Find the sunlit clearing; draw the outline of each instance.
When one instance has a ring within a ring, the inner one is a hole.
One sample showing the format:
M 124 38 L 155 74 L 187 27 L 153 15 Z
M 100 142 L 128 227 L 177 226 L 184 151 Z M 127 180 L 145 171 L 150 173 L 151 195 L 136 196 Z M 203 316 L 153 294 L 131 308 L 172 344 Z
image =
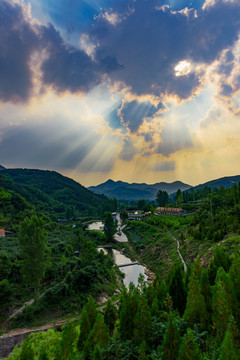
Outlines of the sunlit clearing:
M 183 76 L 188 75 L 191 71 L 191 63 L 188 61 L 184 60 L 182 61 L 181 61 L 176 65 L 174 69 L 175 71 L 175 76 Z

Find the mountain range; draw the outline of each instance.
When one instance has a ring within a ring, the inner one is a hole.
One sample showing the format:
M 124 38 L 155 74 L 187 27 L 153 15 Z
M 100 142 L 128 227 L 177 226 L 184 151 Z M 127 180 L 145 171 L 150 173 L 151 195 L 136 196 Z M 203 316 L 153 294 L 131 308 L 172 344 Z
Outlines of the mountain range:
M 156 195 L 159 190 L 165 191 L 169 194 L 175 193 L 179 189 L 183 191 L 191 188 L 191 185 L 185 184 L 180 181 L 176 181 L 172 183 L 161 182 L 149 185 L 145 183 L 129 183 L 121 181 L 114 181 L 110 179 L 102 184 L 95 186 L 91 186 L 87 188 L 97 194 L 103 194 L 110 198 L 113 198 L 125 200 L 137 200 L 141 199 L 150 200 L 156 200 Z
M 171 183 L 161 182 L 149 185 L 144 183 L 129 183 L 121 181 L 114 181 L 110 179 L 103 183 L 96 186 L 91 186 L 87 188 L 97 194 L 103 194 L 110 198 L 114 198 L 124 200 L 137 200 L 141 199 L 150 200 L 155 200 L 158 190 L 166 191 L 170 195 L 174 193 L 179 189 L 182 191 L 193 189 L 198 190 L 207 186 L 212 189 L 221 187 L 226 188 L 232 187 L 234 183 L 238 183 L 240 180 L 240 175 L 225 177 L 209 181 L 205 183 L 193 187 L 180 181 L 176 181 Z

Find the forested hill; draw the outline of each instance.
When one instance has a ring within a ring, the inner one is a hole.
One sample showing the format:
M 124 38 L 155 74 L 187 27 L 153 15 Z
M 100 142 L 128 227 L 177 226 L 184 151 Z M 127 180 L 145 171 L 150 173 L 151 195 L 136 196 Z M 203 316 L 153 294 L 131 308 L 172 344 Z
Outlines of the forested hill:
M 54 171 L 50 171 L 27 169 L 3 169 L 0 174 L 0 186 L 7 190 L 13 191 L 21 195 L 30 204 L 35 207 L 38 211 L 42 211 L 46 213 L 54 219 L 61 217 L 67 218 L 83 216 L 84 215 L 99 216 L 105 212 L 103 211 L 111 211 L 115 210 L 116 206 L 115 202 L 106 198 L 104 195 L 95 194 L 73 180 L 62 175 Z
M 217 189 L 221 187 L 226 188 L 224 189 L 232 187 L 235 183 L 237 184 L 240 180 L 240 175 L 235 175 L 237 176 L 233 176 L 225 177 L 221 178 L 210 181 L 203 184 L 198 185 L 194 187 L 193 186 L 193 190 L 197 190 L 201 189 L 205 187 L 210 187 L 212 190 L 216 188 Z
M 116 197 L 117 199 L 126 200 L 137 200 L 141 199 L 150 200 L 156 200 L 156 195 L 159 190 L 165 191 L 170 194 L 175 192 L 179 189 L 183 191 L 190 188 L 192 186 L 185 184 L 180 181 L 176 181 L 172 183 L 161 182 L 159 183 L 149 185 L 144 183 L 129 183 L 121 181 L 116 182 L 110 179 L 104 183 L 94 186 L 89 187 L 88 189 L 98 194 L 103 194 L 110 198 Z

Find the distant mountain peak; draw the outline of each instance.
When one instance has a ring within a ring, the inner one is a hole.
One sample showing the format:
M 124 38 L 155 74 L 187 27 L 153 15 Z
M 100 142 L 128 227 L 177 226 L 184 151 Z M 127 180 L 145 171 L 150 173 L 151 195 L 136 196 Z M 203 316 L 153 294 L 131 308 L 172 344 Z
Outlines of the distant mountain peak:
M 3 170 L 7 169 L 1 165 L 0 166 L 0 171 Z

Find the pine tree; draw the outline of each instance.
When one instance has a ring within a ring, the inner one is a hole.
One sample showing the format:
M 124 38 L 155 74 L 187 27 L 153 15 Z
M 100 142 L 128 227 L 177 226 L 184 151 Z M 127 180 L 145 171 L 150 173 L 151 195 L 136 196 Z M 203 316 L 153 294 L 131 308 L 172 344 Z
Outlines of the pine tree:
M 20 356 L 19 360 L 34 360 L 34 352 L 33 348 L 32 343 L 31 343 L 29 338 L 27 338 L 23 343 L 21 349 Z
M 205 301 L 203 295 L 201 294 L 199 281 L 195 272 L 193 272 L 189 285 L 189 289 L 186 308 L 183 316 L 184 320 L 188 322 L 191 327 L 195 324 L 199 325 L 202 331 L 203 330 L 207 327 L 206 326 L 208 318 L 208 314 L 207 314 Z
M 174 318 L 174 314 L 172 312 L 169 316 L 169 318 L 166 330 L 163 341 L 162 348 L 162 360 L 176 360 L 178 357 L 180 338 L 179 331 Z
M 49 360 L 49 358 L 46 348 L 42 346 L 40 349 L 39 356 L 38 355 L 38 360 Z
M 151 314 L 146 300 L 142 294 L 141 298 L 137 311 L 137 312 L 134 317 L 134 341 L 136 345 L 140 345 L 143 341 L 147 342 L 150 335 L 151 327 Z
M 221 351 L 220 355 L 219 360 L 238 360 L 239 358 L 237 351 L 234 346 L 232 336 L 229 330 L 227 330 L 222 343 L 221 347 Z
M 85 360 L 86 359 L 88 359 L 90 354 L 94 349 L 97 344 L 99 347 L 105 349 L 109 342 L 109 332 L 107 327 L 105 323 L 104 322 L 103 316 L 99 313 L 97 316 L 97 318 L 93 328 L 89 335 L 84 347 L 83 352 Z
M 146 354 L 147 350 L 147 346 L 145 341 L 144 340 L 139 348 L 139 353 L 138 360 L 148 360 L 148 356 Z
M 88 301 L 85 305 L 84 307 L 87 313 L 88 318 L 89 322 L 90 329 L 92 329 L 95 323 L 97 316 L 98 312 L 96 306 L 96 304 L 92 296 L 89 296 Z
M 108 242 L 112 242 L 113 241 L 113 237 L 115 233 L 116 229 L 116 226 L 115 226 L 112 214 L 109 211 L 106 216 L 106 218 L 104 224 L 104 231 L 106 238 Z
M 177 266 L 174 268 L 174 272 L 169 286 L 169 293 L 172 298 L 173 303 L 173 307 L 178 310 L 180 315 L 182 316 L 184 312 L 186 305 L 186 288 L 183 279 L 183 273 L 182 266 Z
M 115 324 L 117 317 L 117 312 L 116 308 L 112 303 L 110 299 L 109 299 L 107 303 L 107 305 L 105 309 L 104 316 L 104 320 L 106 324 L 107 325 L 109 330 L 110 336 L 112 336 Z
M 94 348 L 94 350 L 92 360 L 103 360 L 103 357 L 101 349 L 99 346 L 100 345 L 96 345 Z
M 19 243 L 23 259 L 22 270 L 23 276 L 25 280 L 29 285 L 34 287 L 36 299 L 38 294 L 38 288 L 41 280 L 44 276 L 46 267 L 46 233 L 44 229 L 45 222 L 42 218 L 38 218 L 35 214 L 29 220 L 28 216 L 21 224 L 20 228 Z
M 55 360 L 60 360 L 58 359 L 65 360 L 63 359 L 70 360 L 77 360 L 77 355 L 76 344 L 78 337 L 78 332 L 76 327 L 73 323 L 69 323 L 64 326 L 64 328 L 61 340 L 58 345 L 58 347 L 56 353 Z
M 180 345 L 178 360 L 201 360 L 202 358 L 199 348 L 194 339 L 193 334 L 191 329 L 187 329 L 187 333 L 184 336 Z
M 123 290 L 122 295 L 120 300 L 119 313 L 119 321 L 120 319 L 119 328 L 120 336 L 122 340 L 130 340 L 133 338 L 134 324 L 134 317 L 133 315 L 137 313 L 139 301 L 139 293 L 138 289 L 133 286 L 129 288 L 129 292 L 125 289 Z
M 81 313 L 80 326 L 80 332 L 78 340 L 77 345 L 79 351 L 82 351 L 83 348 L 88 336 L 89 336 L 90 331 L 90 327 L 88 315 L 85 307 L 82 311 Z
M 208 323 L 210 323 L 211 316 L 212 310 L 212 292 L 211 287 L 209 282 L 208 271 L 205 269 L 203 269 L 200 278 L 200 290 L 202 295 L 203 295 L 206 306 L 206 308 L 208 315 Z
M 221 343 L 225 334 L 225 332 L 228 326 L 229 320 L 232 315 L 231 296 L 228 292 L 227 287 L 228 277 L 223 268 L 219 268 L 216 279 L 216 285 L 214 286 L 213 297 L 213 327 L 216 332 L 216 337 L 219 343 Z

